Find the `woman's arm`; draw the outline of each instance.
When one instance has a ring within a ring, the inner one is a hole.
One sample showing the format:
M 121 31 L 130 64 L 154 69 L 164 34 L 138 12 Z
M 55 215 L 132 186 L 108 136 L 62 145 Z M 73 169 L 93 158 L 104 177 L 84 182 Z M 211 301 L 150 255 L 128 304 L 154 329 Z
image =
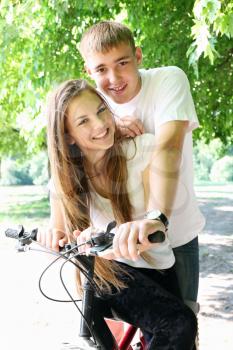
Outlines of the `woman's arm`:
M 38 241 L 42 244 L 48 248 L 51 248 L 57 251 L 59 250 L 59 247 L 63 247 L 68 241 L 68 234 L 66 233 L 65 220 L 64 213 L 62 207 L 61 202 L 57 196 L 53 194 L 50 194 L 50 216 L 49 227 L 47 231 L 45 232 L 39 232 L 37 238 Z

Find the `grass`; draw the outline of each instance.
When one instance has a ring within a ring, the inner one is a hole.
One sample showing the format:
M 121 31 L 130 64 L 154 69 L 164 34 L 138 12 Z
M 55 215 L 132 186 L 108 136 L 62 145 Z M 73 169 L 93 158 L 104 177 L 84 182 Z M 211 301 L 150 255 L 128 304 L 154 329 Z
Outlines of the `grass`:
M 13 221 L 20 220 L 26 217 L 26 218 L 35 219 L 45 218 L 49 216 L 49 206 L 48 199 L 46 198 L 41 198 L 41 199 L 21 204 L 9 205 L 5 207 L 5 210 L 0 213 L 0 221 L 5 220 L 11 218 Z
M 23 225 L 31 228 L 36 226 L 41 227 L 47 225 L 50 213 L 48 195 L 47 190 L 42 186 L 2 186 L 0 189 L 0 223 L 1 227 L 5 226 L 23 224 Z

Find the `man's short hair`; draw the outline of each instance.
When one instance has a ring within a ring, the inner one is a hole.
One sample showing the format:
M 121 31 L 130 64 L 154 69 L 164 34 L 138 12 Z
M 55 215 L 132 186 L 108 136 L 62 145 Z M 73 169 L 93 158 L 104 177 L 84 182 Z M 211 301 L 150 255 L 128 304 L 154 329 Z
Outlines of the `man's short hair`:
M 135 50 L 135 44 L 134 39 L 132 33 L 128 27 L 120 23 L 112 21 L 101 21 L 89 28 L 82 36 L 79 49 L 81 54 L 85 60 L 90 52 L 107 52 L 114 47 L 116 47 L 122 43 L 128 44 L 132 49 L 134 54 Z

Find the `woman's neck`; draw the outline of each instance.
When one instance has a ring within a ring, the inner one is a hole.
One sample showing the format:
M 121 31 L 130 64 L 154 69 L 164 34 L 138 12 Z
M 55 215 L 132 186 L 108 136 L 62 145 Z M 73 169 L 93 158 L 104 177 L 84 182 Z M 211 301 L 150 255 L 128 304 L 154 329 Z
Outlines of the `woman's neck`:
M 84 167 L 88 177 L 90 179 L 97 176 L 100 176 L 103 172 L 104 159 L 103 158 L 99 159 L 98 160 L 94 162 L 95 161 L 89 161 L 86 157 L 84 160 Z

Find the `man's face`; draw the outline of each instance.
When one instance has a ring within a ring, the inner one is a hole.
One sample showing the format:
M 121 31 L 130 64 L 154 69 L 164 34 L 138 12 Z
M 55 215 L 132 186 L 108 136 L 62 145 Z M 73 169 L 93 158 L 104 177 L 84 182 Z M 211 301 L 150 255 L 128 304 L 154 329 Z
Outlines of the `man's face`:
M 125 43 L 122 43 L 105 53 L 95 52 L 90 53 L 86 59 L 85 65 L 88 73 L 95 82 L 97 86 L 105 95 L 109 97 L 115 102 L 120 104 L 128 102 L 137 95 L 140 90 L 141 84 L 138 67 L 142 60 L 142 54 L 140 48 L 136 48 L 135 54 L 131 47 Z

